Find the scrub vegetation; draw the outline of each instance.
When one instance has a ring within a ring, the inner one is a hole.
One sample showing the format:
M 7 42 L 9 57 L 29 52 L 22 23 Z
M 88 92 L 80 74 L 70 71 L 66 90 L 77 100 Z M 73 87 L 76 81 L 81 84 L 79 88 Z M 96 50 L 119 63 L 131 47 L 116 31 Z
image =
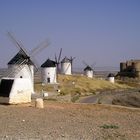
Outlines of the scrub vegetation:
M 86 76 L 80 75 L 58 75 L 58 84 L 53 85 L 53 84 L 42 85 L 41 83 L 36 83 L 35 86 L 35 90 L 36 92 L 47 91 L 57 91 L 55 90 L 60 89 L 60 95 L 65 95 L 69 94 L 73 95 L 77 94 L 81 95 L 85 93 L 91 93 L 93 94 L 99 91 L 110 90 L 118 90 L 123 89 L 121 90 L 129 89 L 133 88 L 123 83 L 122 85 L 120 82 L 118 84 L 117 82 L 113 84 L 106 80 L 97 78 L 87 78 Z

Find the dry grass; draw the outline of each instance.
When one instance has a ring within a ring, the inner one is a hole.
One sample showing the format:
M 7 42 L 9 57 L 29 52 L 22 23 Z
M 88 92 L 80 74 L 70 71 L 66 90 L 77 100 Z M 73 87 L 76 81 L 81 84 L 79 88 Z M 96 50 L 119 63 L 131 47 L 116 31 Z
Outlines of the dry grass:
M 87 78 L 86 76 L 76 75 L 59 75 L 58 78 L 58 83 L 59 81 L 58 87 L 61 91 L 61 95 L 70 94 L 74 95 L 72 94 L 91 93 L 95 93 L 97 91 L 109 90 L 126 89 L 130 88 L 130 87 L 124 84 L 119 84 L 117 83 L 113 84 L 105 80 L 101 80 L 96 78 L 90 79 L 92 78 Z M 38 93 L 39 92 L 43 89 L 45 91 L 55 91 L 57 89 L 56 85 L 47 85 L 43 86 L 39 83 L 37 84 L 35 84 L 35 89 Z

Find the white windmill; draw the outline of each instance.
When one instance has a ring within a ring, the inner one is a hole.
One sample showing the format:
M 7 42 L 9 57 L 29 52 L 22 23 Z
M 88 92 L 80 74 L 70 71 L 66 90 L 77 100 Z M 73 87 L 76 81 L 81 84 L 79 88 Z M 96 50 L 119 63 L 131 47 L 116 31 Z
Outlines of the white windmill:
M 109 73 L 107 77 L 108 77 L 108 81 L 112 83 L 115 83 L 115 75 L 113 73 Z
M 65 56 L 63 60 L 62 58 L 61 65 L 61 73 L 67 75 L 71 75 L 72 73 L 72 67 L 73 61 L 75 58 L 76 57 L 71 57 L 70 59 Z
M 23 50 L 20 50 L 8 63 L 8 72 L 7 77 L 14 78 L 25 78 L 29 79 L 32 93 L 34 93 L 34 64 L 28 56 Z
M 47 84 L 53 84 L 57 83 L 57 79 L 56 81 L 57 77 L 57 73 L 56 62 L 52 60 L 48 59 L 41 65 L 41 71 L 42 79 L 42 83 Z
M 40 50 L 48 46 L 48 42 L 44 42 L 44 43 L 38 46 L 31 51 L 30 54 L 28 53 L 27 52 L 21 43 L 15 39 L 11 33 L 8 33 L 8 35 L 16 45 L 19 50 L 19 51 L 8 63 L 8 71 L 9 72 L 5 73 L 5 77 L 2 78 L 0 86 L 0 97 L 4 97 L 4 99 L 0 100 L 0 102 L 2 102 L 12 104 L 23 103 L 30 102 L 31 100 L 31 94 L 34 93 L 34 67 L 37 71 L 37 67 L 36 63 L 33 62 L 32 56 L 38 52 Z
M 91 65 L 91 66 L 87 64 L 87 63 L 83 61 L 84 65 L 86 65 L 86 67 L 84 69 L 84 73 L 87 77 L 92 78 L 93 78 L 94 70 L 93 69 L 93 65 Z

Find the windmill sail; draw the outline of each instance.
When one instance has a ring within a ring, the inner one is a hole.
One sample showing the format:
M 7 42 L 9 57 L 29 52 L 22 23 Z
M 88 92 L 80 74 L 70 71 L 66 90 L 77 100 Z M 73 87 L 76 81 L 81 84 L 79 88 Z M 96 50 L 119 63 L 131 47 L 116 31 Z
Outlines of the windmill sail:
M 58 59 L 55 53 L 55 59 L 57 67 L 57 73 L 60 73 L 60 61 L 62 53 L 62 49 L 61 47 L 59 54 Z

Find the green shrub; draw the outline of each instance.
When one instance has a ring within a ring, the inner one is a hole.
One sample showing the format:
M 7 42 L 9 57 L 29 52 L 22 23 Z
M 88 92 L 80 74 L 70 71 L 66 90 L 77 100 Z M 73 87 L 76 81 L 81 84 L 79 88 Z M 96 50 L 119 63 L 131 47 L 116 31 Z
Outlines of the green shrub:
M 100 128 L 107 129 L 118 129 L 119 127 L 115 125 L 110 124 L 110 125 L 105 124 L 101 126 L 100 127 Z

